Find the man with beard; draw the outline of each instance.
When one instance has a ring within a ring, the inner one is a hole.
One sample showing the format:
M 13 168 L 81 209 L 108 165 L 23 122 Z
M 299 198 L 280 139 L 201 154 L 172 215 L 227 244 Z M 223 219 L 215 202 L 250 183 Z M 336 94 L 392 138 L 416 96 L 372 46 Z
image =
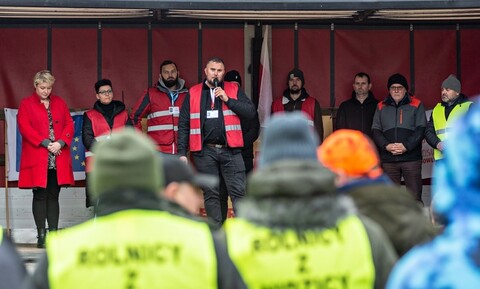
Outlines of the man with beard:
M 444 142 L 447 133 L 451 128 L 453 121 L 460 116 L 466 113 L 472 103 L 461 91 L 461 84 L 455 75 L 449 75 L 443 82 L 441 86 L 441 102 L 436 105 L 433 110 L 430 119 L 427 124 L 425 134 L 425 139 L 430 146 L 434 149 L 434 156 L 435 160 L 443 158 Z
M 284 92 L 282 97 L 273 101 L 271 110 L 273 114 L 286 111 L 288 112 L 297 111 L 302 111 L 308 115 L 310 119 L 309 124 L 314 126 L 320 140 L 320 142 L 323 141 L 323 125 L 321 108 L 317 100 L 309 95 L 304 87 L 305 81 L 303 72 L 299 69 L 295 68 L 289 72 L 287 81 L 288 87 Z
M 371 84 L 369 75 L 363 72 L 359 72 L 354 76 L 353 90 L 351 98 L 341 103 L 336 115 L 335 126 L 335 130 L 344 129 L 350 129 L 357 130 L 362 132 L 371 138 L 372 137 L 372 133 L 371 129 L 376 108 L 378 102 L 371 91 L 372 84 Z
M 131 118 L 134 124 L 138 129 L 142 129 L 142 118 L 147 117 L 147 135 L 151 137 L 157 145 L 157 150 L 166 154 L 177 154 L 178 124 L 180 109 L 188 90 L 185 86 L 185 81 L 179 77 L 180 73 L 177 69 L 177 65 L 172 60 L 164 60 L 160 66 L 160 75 L 157 87 L 149 88 L 138 100 L 132 111 Z
M 236 210 L 238 201 L 245 197 L 245 187 L 246 183 L 245 168 L 241 152 L 244 145 L 241 119 L 252 120 L 256 114 L 255 106 L 240 87 L 235 83 L 224 81 L 225 65 L 222 59 L 215 57 L 208 61 L 204 70 L 205 76 L 204 81 L 191 87 L 186 97 L 180 113 L 178 152 L 181 160 L 188 162 L 187 154 L 189 152 L 197 171 L 204 174 L 214 175 L 223 179 L 228 193 L 232 201 L 234 211 Z M 222 223 L 222 211 L 220 201 L 220 194 L 218 188 L 212 187 L 204 187 L 204 194 L 205 210 L 214 225 L 220 227 Z

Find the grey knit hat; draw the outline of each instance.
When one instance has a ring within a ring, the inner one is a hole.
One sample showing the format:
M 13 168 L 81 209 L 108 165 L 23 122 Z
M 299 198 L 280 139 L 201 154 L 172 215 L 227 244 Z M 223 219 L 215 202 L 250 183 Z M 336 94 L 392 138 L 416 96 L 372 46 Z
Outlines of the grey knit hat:
M 101 194 L 127 189 L 139 190 L 154 194 L 158 193 L 160 189 L 164 184 L 163 169 L 162 171 L 161 160 L 152 141 L 142 134 L 130 128 L 126 128 L 122 131 L 113 133 L 109 139 L 97 143 L 93 148 L 95 155 L 93 161 L 93 167 L 89 183 L 93 197 L 98 198 Z
M 451 89 L 459 93 L 461 92 L 461 84 L 459 80 L 457 79 L 455 75 L 451 74 L 442 82 L 441 88 L 446 88 Z
M 318 162 L 316 154 L 316 150 L 319 144 L 319 139 L 309 122 L 308 118 L 303 112 L 291 112 L 287 113 L 278 113 L 273 115 L 263 133 L 261 145 L 261 150 L 259 158 L 258 167 L 262 168 L 272 163 L 282 160 L 289 159 L 293 160 L 306 159 Z

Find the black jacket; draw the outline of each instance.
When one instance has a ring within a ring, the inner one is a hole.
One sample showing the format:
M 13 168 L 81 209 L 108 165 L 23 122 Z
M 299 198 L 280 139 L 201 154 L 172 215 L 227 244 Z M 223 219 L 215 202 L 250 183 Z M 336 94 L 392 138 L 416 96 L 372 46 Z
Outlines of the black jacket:
M 185 156 L 189 150 L 190 120 L 190 91 L 186 96 L 180 112 L 178 128 L 178 154 L 181 156 Z M 256 112 L 254 104 L 250 100 L 243 91 L 243 90 L 239 88 L 237 94 L 237 99 L 230 98 L 226 103 L 227 107 L 235 113 L 241 120 L 244 119 L 249 121 L 254 118 Z M 202 143 L 203 141 L 203 129 L 206 118 L 207 99 L 210 99 L 210 89 L 204 81 L 201 94 L 200 123 L 202 131 Z M 219 113 L 219 117 L 223 122 L 223 112 L 220 108 Z M 223 88 L 223 82 L 219 84 Z
M 111 116 L 107 115 L 107 113 L 103 110 L 101 105 L 99 101 L 97 100 L 94 105 L 92 109 L 96 110 L 102 114 L 107 122 L 111 128 L 113 127 L 114 117 L 120 113 L 125 110 L 125 105 L 123 102 L 116 100 L 112 100 L 113 108 L 113 112 Z M 84 113 L 83 116 L 82 137 L 82 141 L 86 149 L 89 150 L 95 141 L 95 137 L 93 134 L 92 123 L 86 113 Z M 131 126 L 133 125 L 131 120 L 132 119 L 128 118 L 126 125 Z
M 242 151 L 242 155 L 244 159 L 249 158 L 254 158 L 254 148 L 253 144 L 257 139 L 259 135 L 260 129 L 260 124 L 259 120 L 258 113 L 255 113 L 254 119 L 247 119 L 241 118 L 241 123 L 244 145 Z
M 377 105 L 378 101 L 370 90 L 368 96 L 362 104 L 356 99 L 356 95 L 353 90 L 351 99 L 342 102 L 340 105 L 336 115 L 335 126 L 335 130 L 342 129 L 349 129 L 358 130 L 369 136 L 371 139 L 372 135 L 372 127 L 373 119 Z

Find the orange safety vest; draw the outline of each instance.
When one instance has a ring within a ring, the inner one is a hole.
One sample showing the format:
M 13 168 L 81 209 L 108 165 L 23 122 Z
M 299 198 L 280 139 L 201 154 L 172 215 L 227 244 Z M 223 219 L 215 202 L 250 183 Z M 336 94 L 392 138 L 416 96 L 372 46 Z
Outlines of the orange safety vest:
M 200 113 L 201 115 L 201 98 L 203 83 L 201 83 L 194 86 L 190 89 L 190 128 L 189 141 L 190 151 L 194 152 L 197 151 L 201 151 L 202 147 L 201 120 Z M 222 104 L 222 108 L 226 133 L 227 145 L 232 148 L 243 147 L 243 137 L 241 128 L 240 119 L 233 111 L 228 108 L 224 101 Z M 237 99 L 238 85 L 230 82 L 224 82 L 224 89 L 229 98 Z
M 92 125 L 93 134 L 96 141 L 101 141 L 109 137 L 112 131 L 116 129 L 123 128 L 128 120 L 128 114 L 126 110 L 123 111 L 115 116 L 112 129 L 110 127 L 105 118 L 101 113 L 94 109 L 85 112 L 91 121 Z M 85 150 L 85 157 L 86 167 L 85 172 L 89 173 L 92 169 L 92 158 L 94 154 L 86 149 Z

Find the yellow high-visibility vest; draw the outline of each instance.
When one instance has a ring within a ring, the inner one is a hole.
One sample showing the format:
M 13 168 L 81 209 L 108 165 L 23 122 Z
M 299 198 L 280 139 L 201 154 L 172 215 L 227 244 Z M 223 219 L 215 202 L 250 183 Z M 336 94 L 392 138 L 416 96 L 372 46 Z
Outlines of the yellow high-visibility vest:
M 136 210 L 131 209 L 107 215 L 61 231 L 49 234 L 47 238 L 48 272 L 50 288 L 89 289 L 102 288 L 117 289 L 156 288 L 169 289 L 188 288 L 195 289 L 202 288 L 217 289 L 217 264 L 212 235 L 207 224 L 176 216 L 164 211 Z
M 229 220 L 224 224 L 226 233 L 229 253 L 249 289 L 288 288 L 302 289 L 311 288 L 341 288 L 370 289 L 374 287 L 375 271 L 369 239 L 363 224 L 356 216 L 350 216 L 338 223 L 336 227 L 320 231 L 310 230 L 305 231 L 285 230 L 273 230 L 266 227 L 262 227 L 238 218 Z
M 438 138 L 442 141 L 446 139 L 449 129 L 451 129 L 452 123 L 460 116 L 466 113 L 472 103 L 471 100 L 463 103 L 457 104 L 452 110 L 449 115 L 448 120 L 445 117 L 445 107 L 439 103 L 434 107 L 432 114 L 435 132 Z M 435 148 L 434 149 L 434 159 L 437 160 L 443 158 L 443 155 L 441 151 Z

